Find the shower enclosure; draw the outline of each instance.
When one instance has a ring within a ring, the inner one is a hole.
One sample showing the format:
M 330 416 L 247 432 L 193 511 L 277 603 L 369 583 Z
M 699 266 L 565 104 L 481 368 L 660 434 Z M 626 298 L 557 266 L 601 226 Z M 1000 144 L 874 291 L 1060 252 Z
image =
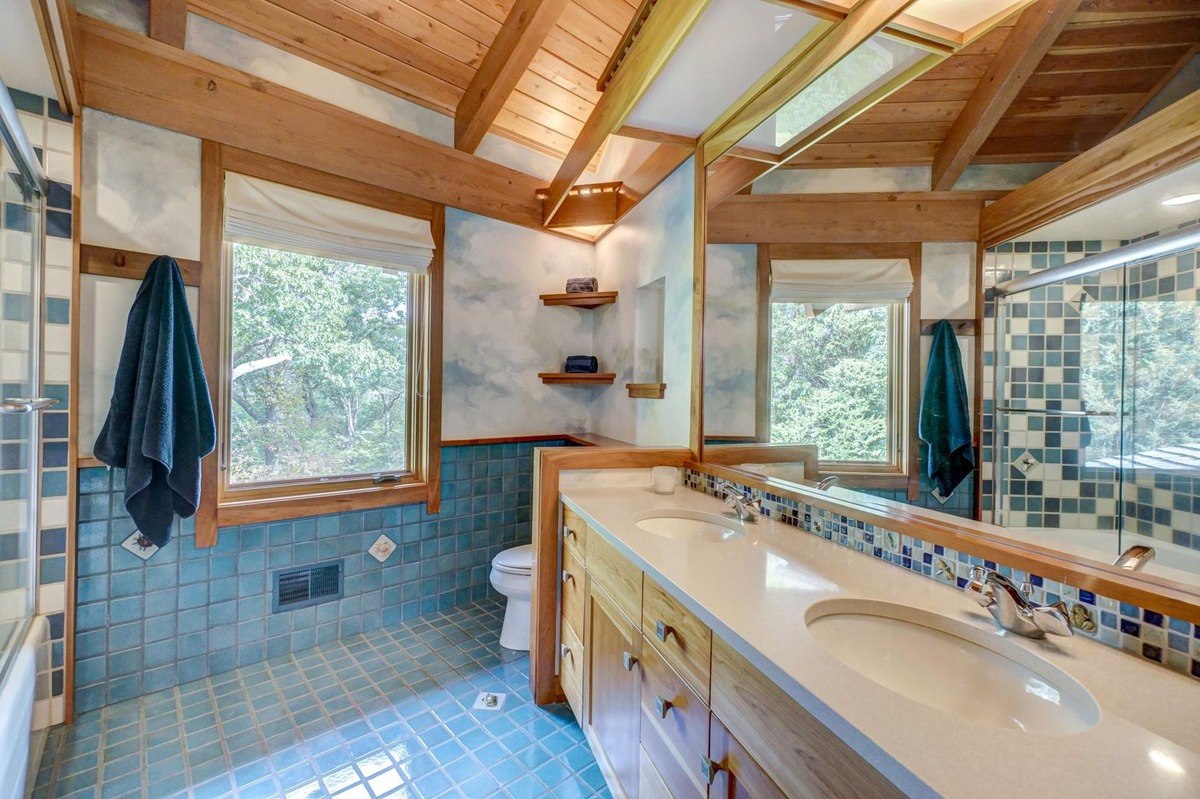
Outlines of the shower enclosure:
M 1048 547 L 1111 562 L 1135 546 L 1153 547 L 1154 559 L 1128 564 L 1179 582 L 1200 583 L 1200 295 L 1197 290 L 1197 252 L 1200 245 L 1200 223 L 1107 250 L 1100 242 L 1072 242 L 1055 257 L 1045 242 L 1039 243 L 1047 268 L 1000 270 L 987 301 L 994 325 L 985 347 L 985 366 L 991 370 L 991 400 L 985 403 L 986 497 L 993 522 L 1014 530 L 1014 536 Z
M 5 86 L 0 82 L 0 204 L 3 213 L 0 219 L 0 678 L 4 677 L 33 617 L 36 584 L 38 511 L 38 410 L 49 402 L 38 398 L 39 376 L 42 234 L 45 181 L 35 153 L 25 137 Z

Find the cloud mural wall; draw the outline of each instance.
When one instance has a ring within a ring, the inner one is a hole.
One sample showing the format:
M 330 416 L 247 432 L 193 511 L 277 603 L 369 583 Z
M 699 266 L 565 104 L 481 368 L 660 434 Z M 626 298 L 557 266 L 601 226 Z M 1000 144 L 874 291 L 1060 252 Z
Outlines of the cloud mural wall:
M 689 159 L 596 245 L 597 274 L 602 288 L 621 292 L 617 303 L 599 309 L 596 325 L 596 350 L 620 354 L 615 360 L 617 377 L 614 385 L 602 391 L 594 403 L 592 418 L 594 432 L 643 445 L 687 446 L 690 436 L 690 409 L 694 213 L 693 162 Z M 629 399 L 624 383 L 640 379 L 633 373 L 637 304 L 620 298 L 635 299 L 639 287 L 665 277 L 663 332 L 663 381 L 668 385 L 663 400 Z
M 706 248 L 706 293 L 704 355 L 704 412 L 706 437 L 754 436 L 756 431 L 755 400 L 757 349 L 757 246 L 752 244 L 709 244 Z
M 608 347 L 593 345 L 593 312 L 567 307 L 543 307 L 538 294 L 563 291 L 568 277 L 595 275 L 594 251 L 591 246 L 449 208 L 446 214 L 443 388 L 443 439 L 450 440 L 589 430 L 590 402 L 597 388 L 543 385 L 537 372 L 560 370 L 567 355 L 596 353 L 603 371 L 614 370 Z

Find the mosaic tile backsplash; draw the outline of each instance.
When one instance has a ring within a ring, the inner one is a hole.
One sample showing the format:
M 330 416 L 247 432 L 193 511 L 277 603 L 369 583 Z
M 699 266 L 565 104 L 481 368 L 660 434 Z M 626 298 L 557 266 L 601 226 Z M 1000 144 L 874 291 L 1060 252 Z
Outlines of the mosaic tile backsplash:
M 191 522 L 179 523 L 171 541 L 145 561 L 120 545 L 135 529 L 123 506 L 123 472 L 99 467 L 80 470 L 75 668 L 76 709 L 85 711 L 328 642 L 484 598 L 491 591 L 488 579 L 491 559 L 502 549 L 529 541 L 533 448 L 563 445 L 561 439 L 538 442 L 447 447 L 442 450 L 442 513 L 429 514 L 424 503 L 221 529 L 216 547 L 196 549 Z M 337 601 L 279 613 L 271 613 L 272 571 L 340 559 L 344 569 L 344 596 Z M 366 552 L 381 534 L 389 537 L 397 547 L 383 563 Z
M 1200 679 L 1200 626 L 1032 574 L 822 509 L 779 495 L 768 493 L 763 495 L 763 515 L 856 551 L 930 578 L 960 587 L 966 586 L 971 566 L 979 565 L 996 570 L 1019 583 L 1027 579 L 1034 587 L 1033 600 L 1043 603 L 1063 601 L 1067 604 L 1076 632 L 1095 640 L 1196 678 Z M 714 496 L 721 496 L 716 477 L 687 468 L 684 472 L 684 485 Z

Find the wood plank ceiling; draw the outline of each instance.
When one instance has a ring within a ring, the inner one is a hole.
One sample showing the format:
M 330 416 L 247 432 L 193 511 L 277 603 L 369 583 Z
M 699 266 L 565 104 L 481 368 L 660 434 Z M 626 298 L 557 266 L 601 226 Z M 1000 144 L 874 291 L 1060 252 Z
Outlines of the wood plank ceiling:
M 1084 0 L 974 157 L 973 163 L 1017 163 L 1066 161 L 1124 128 L 1195 53 L 1200 42 L 1200 3 L 1195 0 Z M 1013 28 L 1011 22 L 994 30 L 787 164 L 791 168 L 929 165 L 936 151 Z
M 374 86 L 453 117 L 459 101 L 512 8 L 513 0 L 248 0 L 189 0 L 189 10 Z M 566 154 L 600 96 L 596 84 L 638 7 L 636 0 L 570 0 L 495 119 L 493 131 L 560 158 Z

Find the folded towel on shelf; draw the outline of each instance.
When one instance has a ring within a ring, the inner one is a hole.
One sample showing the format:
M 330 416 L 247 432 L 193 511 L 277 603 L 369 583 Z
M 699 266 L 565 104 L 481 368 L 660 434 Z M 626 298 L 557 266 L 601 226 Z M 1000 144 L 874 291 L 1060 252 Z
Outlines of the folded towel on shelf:
M 567 280 L 566 289 L 566 293 L 585 293 L 596 292 L 598 289 L 598 280 L 594 277 L 586 277 L 582 278 L 571 278 Z
M 975 468 L 975 461 L 966 386 L 961 362 L 961 355 L 952 325 L 946 319 L 935 323 L 921 405 L 919 423 L 919 436 L 928 446 L 928 473 L 941 497 L 949 497 L 955 489 Z
M 214 450 L 216 441 L 214 416 L 200 354 L 186 300 L 181 273 L 175 259 L 161 255 L 151 264 L 130 310 L 108 416 L 93 449 L 96 457 L 110 466 L 126 469 L 124 504 L 141 535 L 160 547 L 168 541 L 175 516 L 186 517 L 196 514 L 201 490 L 200 459 Z
M 598 359 L 594 356 L 589 356 L 576 355 L 567 357 L 564 368 L 565 373 L 598 373 Z

